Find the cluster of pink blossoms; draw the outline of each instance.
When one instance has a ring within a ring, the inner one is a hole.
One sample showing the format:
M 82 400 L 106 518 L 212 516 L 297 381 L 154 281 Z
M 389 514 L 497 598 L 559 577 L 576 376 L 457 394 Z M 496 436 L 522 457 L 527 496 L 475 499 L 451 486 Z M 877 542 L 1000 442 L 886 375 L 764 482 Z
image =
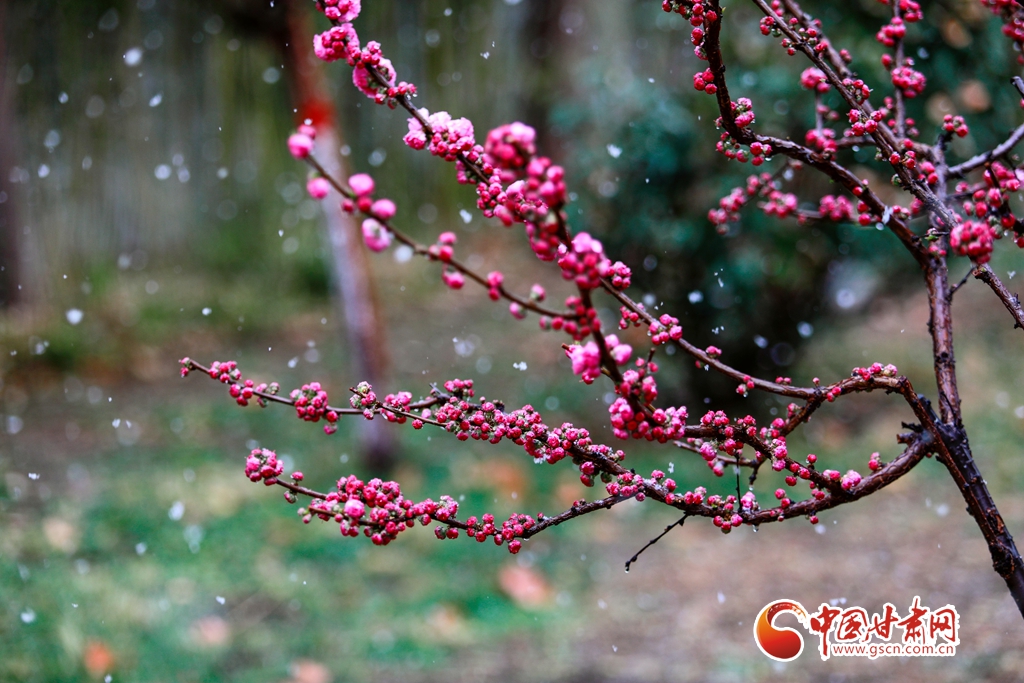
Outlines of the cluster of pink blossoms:
M 671 440 L 681 438 L 684 433 L 686 420 L 688 416 L 687 409 L 683 406 L 677 407 L 657 408 L 649 415 L 635 410 L 628 400 L 621 397 L 615 400 L 609 408 L 614 435 L 620 439 L 644 439 L 651 442 L 666 443 Z
M 984 171 L 984 184 L 973 188 L 965 182 L 957 183 L 956 192 L 968 195 L 962 205 L 966 220 L 953 227 L 950 236 L 950 245 L 957 254 L 968 256 L 980 264 L 989 261 L 995 240 L 1001 238 L 1004 230 L 1019 230 L 1019 223 L 1008 202 L 1009 195 L 1020 189 L 1024 172 L 1010 168 L 999 162 L 994 162 Z M 1017 233 L 1015 239 L 1018 246 L 1024 248 L 1024 235 Z
M 601 375 L 602 364 L 601 353 L 597 343 L 592 341 L 582 345 L 573 345 L 566 350 L 566 355 L 571 359 L 573 374 L 580 375 L 583 383 L 590 384 Z M 619 366 L 627 363 L 632 354 L 632 346 L 620 342 L 615 335 L 608 335 L 605 339 L 605 343 L 612 358 Z
M 492 212 L 508 227 L 514 222 L 524 222 L 530 246 L 538 258 L 544 261 L 555 260 L 561 243 L 558 232 L 559 226 L 557 215 L 566 202 L 566 187 L 564 181 L 564 169 L 543 156 L 532 160 L 527 166 L 527 177 L 511 184 L 504 195 L 493 195 L 493 185 L 486 191 L 496 204 Z M 477 189 L 483 192 L 482 185 Z
M 361 0 L 320 0 L 321 9 L 326 17 L 333 21 L 346 22 L 350 22 L 357 18 L 361 11 Z
M 418 520 L 424 526 L 435 520 L 442 521 L 454 518 L 458 508 L 457 502 L 447 496 L 443 496 L 440 504 L 428 499 L 417 504 L 405 498 L 398 483 L 393 481 L 383 481 L 377 478 L 364 482 L 353 475 L 338 479 L 336 488 L 323 499 L 312 501 L 308 508 L 298 510 L 305 523 L 309 523 L 314 516 L 324 521 L 332 520 L 339 524 L 341 534 L 350 537 L 358 536 L 360 531 L 376 545 L 386 545 L 395 539 L 399 533 L 415 527 Z
M 396 414 L 394 411 L 407 412 L 412 401 L 412 394 L 407 391 L 400 391 L 386 396 L 381 404 L 390 410 L 384 410 L 383 414 L 387 421 L 400 424 L 405 424 L 408 419 L 405 415 Z
M 253 449 L 246 460 L 245 474 L 253 482 L 263 481 L 268 487 L 278 482 L 277 478 L 283 473 L 284 465 L 278 459 L 275 452 L 267 449 Z
M 798 205 L 797 197 L 791 193 L 785 193 L 775 189 L 771 189 L 767 191 L 766 201 L 762 208 L 766 215 L 775 217 L 781 219 L 788 217 L 796 212 Z
M 990 259 L 994 246 L 994 240 L 998 238 L 999 234 L 994 227 L 983 221 L 966 220 L 953 227 L 949 236 L 949 243 L 954 252 L 962 256 L 967 256 L 979 264 L 987 263 Z
M 304 159 L 308 157 L 313 150 L 316 131 L 314 127 L 308 123 L 298 126 L 297 132 L 289 136 L 287 143 L 291 155 L 297 159 Z
M 981 0 L 981 3 L 1003 19 L 1004 24 L 1001 31 L 1016 44 L 1018 53 L 1017 58 L 1018 64 L 1024 64 L 1024 24 L 1024 12 L 1017 0 Z
M 719 207 L 708 211 L 709 221 L 722 233 L 729 224 L 738 220 L 740 210 L 753 198 L 759 196 L 765 197 L 767 201 L 760 207 L 769 215 L 784 218 L 795 212 L 797 208 L 797 200 L 793 194 L 780 192 L 776 181 L 768 172 L 748 176 L 744 187 L 735 188 L 727 195 L 719 200 Z
M 319 59 L 329 62 L 344 60 L 353 68 L 353 83 L 359 90 L 379 104 L 387 104 L 394 108 L 396 98 L 414 94 L 416 89 L 414 85 L 404 82 L 396 84 L 397 75 L 391 62 L 383 56 L 381 45 L 375 41 L 368 42 L 365 48 L 361 48 L 359 37 L 351 22 L 357 18 L 361 10 L 360 0 L 335 0 L 317 4 L 325 15 L 336 24 L 330 29 L 313 37 L 314 53 Z
M 717 21 L 718 13 L 709 6 L 705 0 L 662 0 L 662 10 L 668 13 L 677 13 L 687 19 L 694 28 L 691 33 L 691 41 L 694 46 L 694 53 L 699 59 L 707 61 L 707 55 L 703 45 L 705 34 L 703 27 Z
M 353 213 L 356 209 L 369 216 L 363 222 L 361 228 L 365 242 L 368 248 L 375 252 L 383 251 L 389 247 L 393 239 L 393 233 L 387 229 L 386 224 L 397 212 L 397 208 L 392 200 L 385 198 L 374 201 L 371 197 L 375 189 L 375 184 L 371 176 L 361 173 L 352 176 L 347 180 L 355 198 L 345 198 L 342 203 L 342 209 L 347 213 Z
M 313 518 L 337 523 L 342 536 L 357 537 L 361 533 L 376 545 L 384 546 L 395 540 L 401 532 L 415 528 L 417 524 L 426 526 L 436 521 L 435 536 L 439 539 L 454 539 L 460 536 L 459 526 L 465 528 L 467 536 L 481 543 L 490 537 L 497 546 L 505 544 L 513 555 L 520 551 L 522 539 L 538 522 L 530 515 L 512 514 L 499 530 L 494 526 L 494 516 L 488 513 L 478 520 L 474 515 L 463 523 L 457 522 L 458 502 L 444 494 L 437 503 L 429 498 L 419 503 L 405 498 L 398 483 L 375 478 L 365 482 L 351 474 L 338 480 L 334 490 L 321 499 L 314 498 L 307 508 L 299 508 L 298 513 L 308 525 Z M 273 451 L 258 448 L 249 455 L 245 473 L 254 482 L 263 480 L 266 485 L 280 484 L 293 489 L 279 480 L 284 468 Z M 295 504 L 296 496 L 290 490 L 285 492 L 285 499 Z M 300 471 L 290 475 L 296 484 L 304 479 Z
M 893 17 L 890 22 L 881 28 L 876 35 L 876 40 L 887 47 L 895 47 L 896 41 L 904 39 L 906 31 L 906 27 L 901 17 Z
M 701 91 L 712 95 L 717 92 L 717 87 L 714 83 L 714 75 L 710 68 L 703 71 L 695 73 L 693 77 L 693 85 L 695 90 Z M 703 37 L 703 33 L 701 33 L 701 38 Z
M 876 362 L 867 367 L 854 367 L 850 375 L 859 377 L 865 381 L 876 376 L 892 378 L 898 376 L 898 368 L 892 364 L 888 364 L 884 365 L 878 362 Z
M 745 128 L 755 122 L 755 116 L 752 103 L 750 99 L 745 97 L 741 97 L 736 101 L 731 103 L 731 111 L 734 117 L 737 127 L 741 128 Z
M 891 72 L 891 79 L 894 86 L 900 90 L 905 97 L 912 98 L 922 93 L 925 87 L 926 80 L 923 74 L 913 68 L 914 60 L 910 58 L 904 57 L 902 63 L 896 64 L 892 54 L 884 53 L 881 59 L 882 65 Z M 892 17 L 889 23 L 882 27 L 876 35 L 876 40 L 886 47 L 895 47 L 898 41 L 902 41 L 906 33 L 906 24 L 919 22 L 923 16 L 919 3 L 913 0 L 898 0 L 901 15 Z M 889 0 L 885 0 L 885 4 L 890 4 Z
M 805 142 L 808 147 L 820 153 L 827 154 L 833 154 L 837 151 L 838 147 L 835 139 L 836 135 L 835 131 L 830 128 L 815 128 L 809 130 L 805 135 Z
M 465 118 L 454 119 L 446 112 L 442 111 L 431 114 L 424 108 L 418 111 L 426 120 L 431 135 L 418 118 L 412 117 L 408 121 L 409 131 L 404 138 L 406 145 L 417 150 L 428 148 L 431 153 L 448 161 L 457 161 L 460 155 L 465 155 L 472 162 L 478 161 L 484 149 L 475 143 L 473 123 Z
M 878 128 L 878 124 L 883 121 L 886 112 L 880 108 L 869 115 L 866 115 L 858 109 L 851 109 L 848 114 L 849 121 L 852 126 L 843 134 L 848 137 L 853 136 L 862 136 L 866 134 L 871 134 L 876 132 Z
M 561 244 L 557 212 L 566 202 L 564 170 L 545 157 L 535 157 L 535 129 L 518 122 L 502 126 L 489 133 L 486 146 L 476 145 L 472 123 L 465 119 L 454 119 L 446 112 L 431 114 L 424 109 L 419 111 L 427 122 L 426 127 L 416 116 L 408 119 L 409 131 L 403 141 L 415 150 L 429 147 L 432 154 L 457 163 L 459 183 L 473 183 L 465 163 L 476 164 L 487 180 L 476 183 L 478 198 L 477 204 L 486 217 L 497 216 L 507 227 L 518 221 L 525 223 L 531 246 L 537 256 L 546 262 L 557 258 Z M 513 181 L 506 189 L 502 183 Z
M 314 54 L 323 61 L 330 62 L 344 59 L 352 66 L 358 63 L 361 56 L 361 49 L 358 35 L 351 23 L 345 23 L 339 26 L 334 26 L 328 30 L 314 37 Z
M 525 175 L 527 164 L 536 156 L 536 132 L 534 128 L 519 122 L 499 126 L 489 132 L 484 145 L 485 160 L 492 165 L 504 183 L 511 183 Z
M 688 415 L 686 407 L 654 408 L 652 404 L 657 399 L 658 393 L 657 385 L 653 375 L 659 370 L 657 364 L 641 358 L 636 360 L 635 367 L 622 373 L 622 380 L 615 388 L 615 392 L 619 397 L 609 407 L 610 419 L 613 429 L 613 434 L 620 439 L 642 439 L 664 443 L 682 436 Z
M 478 520 L 474 515 L 468 518 L 467 523 L 471 528 L 467 530 L 467 537 L 480 543 L 485 542 L 488 537 L 493 539 L 494 544 L 500 546 L 503 542 L 507 542 L 510 554 L 517 554 L 521 548 L 521 538 L 538 523 L 532 516 L 514 512 L 508 519 L 503 522 L 500 529 L 496 528 L 494 515 L 486 513 Z M 435 527 L 435 536 L 440 540 L 458 538 L 459 534 L 458 529 L 450 527 L 446 530 L 441 527 Z
M 841 195 L 836 196 L 830 195 L 824 195 L 819 202 L 819 212 L 822 217 L 837 223 L 842 222 L 847 222 L 853 220 L 853 206 L 849 199 Z
M 601 278 L 611 270 L 611 262 L 605 255 L 601 242 L 592 238 L 588 233 L 582 232 L 574 236 L 571 243 L 571 249 L 563 244 L 559 244 L 559 253 L 558 264 L 562 271 L 563 279 L 573 280 L 580 289 L 593 289 L 599 287 Z
M 772 148 L 770 144 L 755 141 L 746 149 L 726 132 L 723 132 L 716 144 L 716 150 L 728 159 L 744 163 L 749 162 L 754 166 L 760 166 L 772 153 Z
M 596 309 L 584 306 L 579 296 L 570 296 L 565 298 L 565 304 L 571 317 L 556 316 L 552 318 L 542 315 L 538 323 L 542 330 L 549 330 L 563 331 L 577 341 L 581 341 L 590 335 L 593 330 L 602 328 Z
M 683 330 L 679 323 L 678 319 L 668 314 L 662 314 L 656 321 L 651 323 L 648 330 L 653 345 L 658 346 L 668 343 L 670 340 L 675 341 L 679 341 L 683 335 Z
M 802 72 L 800 78 L 801 87 L 820 93 L 826 92 L 830 87 L 824 72 L 815 67 L 809 67 Z
M 912 98 L 920 94 L 924 91 L 926 84 L 926 78 L 922 73 L 912 68 L 913 60 L 907 58 L 905 65 L 893 68 L 891 72 L 891 76 L 893 85 L 900 89 L 905 97 Z
M 329 409 L 327 392 L 323 390 L 319 382 L 312 382 L 292 391 L 290 395 L 296 409 L 297 416 L 301 419 L 314 423 L 324 419 L 329 423 L 325 427 L 325 432 L 329 434 L 334 433 L 339 416 L 335 411 Z
M 397 208 L 394 202 L 389 198 L 371 199 L 376 187 L 373 178 L 364 172 L 352 176 L 347 180 L 352 194 L 343 198 L 341 205 L 342 210 L 347 213 L 353 213 L 357 210 L 367 216 L 361 227 L 365 243 L 372 251 L 379 252 L 388 248 L 392 242 L 394 235 L 386 226 L 388 221 L 396 214 Z M 300 126 L 297 131 L 288 138 L 289 151 L 296 159 L 307 159 L 313 151 L 316 129 L 307 123 Z M 323 200 L 329 193 L 331 186 L 327 179 L 316 174 L 307 181 L 307 190 L 314 199 Z
M 956 116 L 948 114 L 944 116 L 943 128 L 946 132 L 953 133 L 962 138 L 967 136 L 969 133 L 969 129 L 963 117 L 958 115 Z

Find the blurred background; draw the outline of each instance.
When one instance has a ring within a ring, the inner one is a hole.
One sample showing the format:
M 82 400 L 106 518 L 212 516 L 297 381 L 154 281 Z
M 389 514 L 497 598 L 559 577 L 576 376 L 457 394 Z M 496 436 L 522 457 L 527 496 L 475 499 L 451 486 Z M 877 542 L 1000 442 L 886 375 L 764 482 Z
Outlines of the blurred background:
M 559 348 L 563 339 L 513 319 L 479 289 L 447 290 L 435 267 L 397 250 L 367 256 L 334 206 L 307 198 L 305 167 L 289 157 L 284 141 L 299 120 L 313 117 L 323 128 L 318 155 L 346 172 L 369 172 L 400 208 L 396 224 L 428 244 L 444 229 L 459 234 L 458 253 L 481 272 L 500 268 L 517 292 L 542 281 L 556 302 L 569 293 L 556 273 L 531 257 L 520 229 L 507 230 L 479 216 L 472 190 L 455 184 L 451 167 L 401 144 L 406 119 L 353 91 L 349 67 L 311 61 L 311 34 L 327 26 L 311 4 L 294 0 L 19 1 L 0 10 L 0 681 L 700 681 L 1019 680 L 1021 620 L 943 467 L 929 460 L 869 502 L 829 512 L 815 528 L 804 521 L 726 536 L 695 521 L 650 550 L 627 576 L 622 563 L 675 517 L 651 506 L 624 505 L 541 535 L 515 557 L 489 546 L 436 542 L 429 532 L 408 533 L 386 550 L 339 536 L 333 525 L 303 526 L 277 494 L 243 478 L 244 455 L 255 446 L 273 448 L 320 490 L 345 473 L 398 479 L 411 498 L 453 494 L 470 513 L 557 512 L 585 493 L 570 467 L 537 467 L 516 447 L 457 443 L 441 434 L 345 420 L 333 437 L 297 421 L 287 409 L 237 408 L 221 386 L 200 378 L 177 379 L 177 358 L 238 360 L 246 375 L 292 387 L 316 378 L 336 397 L 364 378 L 383 391 L 427 392 L 431 382 L 472 376 L 480 394 L 541 408 L 551 424 L 571 419 L 607 439 L 608 385 L 579 386 Z M 716 155 L 713 98 L 695 95 L 689 26 L 651 0 L 367 0 L 356 28 L 382 43 L 402 78 L 418 84 L 422 106 L 473 119 L 479 140 L 494 126 L 519 119 L 538 128 L 540 151 L 567 167 L 573 228 L 595 234 L 634 270 L 635 295 L 680 317 L 690 341 L 722 347 L 732 364 L 761 375 L 832 379 L 873 361 L 894 362 L 930 395 L 927 308 L 916 267 L 888 234 L 869 228 L 770 221 L 753 209 L 725 237 L 712 230 L 705 213 L 751 170 Z M 907 42 L 930 86 L 909 108 L 928 142 L 945 113 L 964 114 L 973 133 L 952 146 L 960 159 L 996 144 L 1023 116 L 1009 82 L 1016 56 L 981 2 L 946 0 L 926 5 L 925 20 L 909 29 Z M 934 608 L 952 602 L 962 613 L 962 645 L 955 659 L 770 663 L 752 643 L 751 620 L 774 598 L 905 609 L 916 594 Z M 1023 341 L 996 300 L 973 281 L 956 296 L 957 347 L 967 425 L 983 471 L 1012 530 L 1024 530 L 1020 445 L 1024 427 Z M 806 65 L 760 36 L 753 8 L 737 1 L 728 6 L 727 56 L 734 95 L 752 97 L 762 129 L 801 140 L 814 111 L 796 78 Z M 899 453 L 893 436 L 910 416 L 894 399 L 870 395 L 830 407 L 791 442 L 794 452 L 816 452 L 829 467 L 865 469 L 870 452 Z M 737 399 L 734 384 L 695 370 L 686 359 L 663 357 L 659 387 L 666 403 L 747 411 L 766 422 L 786 406 L 762 395 Z M 888 9 L 873 0 L 807 4 L 871 82 L 886 82 L 874 36 Z M 629 444 L 629 459 L 638 469 L 669 468 L 682 487 L 720 486 L 690 453 Z M 884 187 L 886 173 L 867 150 L 845 153 L 861 175 Z M 831 190 L 818 177 L 797 174 L 792 190 L 811 202 Z M 1012 287 L 1021 256 L 1007 243 L 992 264 Z M 606 299 L 600 314 L 612 325 L 617 311 Z

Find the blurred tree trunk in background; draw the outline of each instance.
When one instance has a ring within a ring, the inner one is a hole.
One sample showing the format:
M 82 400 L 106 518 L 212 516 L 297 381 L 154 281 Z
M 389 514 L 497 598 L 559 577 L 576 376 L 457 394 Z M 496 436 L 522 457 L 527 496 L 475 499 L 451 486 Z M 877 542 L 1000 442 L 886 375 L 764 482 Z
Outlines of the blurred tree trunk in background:
M 6 176 L 0 177 L 0 242 L 0 308 L 10 308 L 19 302 L 19 282 L 20 262 L 17 217 L 14 193 L 7 192 L 8 180 Z M 13 71 L 8 67 L 7 46 L 4 37 L 4 31 L 0 30 L 0 54 L 3 58 L 4 65 L 0 70 L 0 168 L 5 170 L 14 166 L 14 153 L 13 144 L 14 118 L 11 104 L 13 87 L 12 81 Z M 6 25 L 7 3 L 0 3 L 0 28 Z
M 389 383 L 391 373 L 386 330 L 381 317 L 367 250 L 363 247 L 359 223 L 355 217 L 342 211 L 338 197 L 333 196 L 322 203 L 333 266 L 334 281 L 349 343 L 353 379 L 369 381 L 381 393 Z M 288 26 L 290 35 L 282 47 L 293 100 L 297 110 L 297 123 L 310 119 L 317 130 L 316 155 L 326 170 L 336 177 L 347 178 L 351 170 L 340 153 L 343 137 L 336 106 L 330 96 L 322 63 L 313 55 L 311 38 L 313 26 L 308 13 L 293 2 L 288 4 Z M 361 422 L 363 444 L 368 462 L 377 474 L 388 471 L 394 465 L 395 445 L 394 432 L 381 420 Z
M 343 139 L 337 108 L 330 94 L 322 62 L 313 56 L 311 37 L 315 31 L 307 6 L 292 2 L 285 3 L 284 16 L 271 16 L 262 2 L 227 0 L 224 4 L 231 18 L 251 32 L 270 40 L 280 52 L 291 95 L 296 124 L 309 120 L 317 129 L 315 154 L 322 165 L 336 177 L 347 178 L 352 172 L 340 152 Z M 337 304 L 345 326 L 349 352 L 348 356 L 353 382 L 366 380 L 383 392 L 392 377 L 386 331 L 380 312 L 367 252 L 363 247 L 360 226 L 356 218 L 341 211 L 339 197 L 332 196 L 321 203 Z M 367 463 L 376 474 L 384 474 L 394 466 L 396 443 L 393 433 L 382 420 L 360 422 L 360 435 Z
M 565 69 L 550 68 L 550 64 L 556 64 L 566 50 L 563 39 L 565 34 L 560 28 L 559 22 L 566 5 L 566 0 L 529 0 L 525 21 L 518 39 L 522 45 L 522 53 L 533 58 L 532 69 L 535 73 L 536 85 L 529 90 L 528 97 L 522 106 L 522 120 L 536 128 L 538 135 L 538 148 L 543 155 L 549 156 L 561 162 L 559 150 L 551 136 L 549 118 L 552 100 L 566 88 L 572 87 Z

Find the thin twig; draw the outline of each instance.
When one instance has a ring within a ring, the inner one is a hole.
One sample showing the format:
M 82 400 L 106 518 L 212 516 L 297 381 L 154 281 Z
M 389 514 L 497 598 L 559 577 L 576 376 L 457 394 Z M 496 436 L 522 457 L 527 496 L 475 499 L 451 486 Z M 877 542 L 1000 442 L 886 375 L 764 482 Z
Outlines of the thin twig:
M 679 520 L 669 525 L 657 536 L 649 541 L 625 563 L 625 570 L 628 574 L 631 568 L 631 564 L 638 560 L 639 556 L 647 549 L 655 544 L 677 526 L 682 527 L 686 520 L 690 515 L 685 513 Z
M 968 280 L 973 273 L 973 269 L 967 272 L 959 282 L 950 288 L 947 297 L 950 302 L 952 301 L 954 295 Z

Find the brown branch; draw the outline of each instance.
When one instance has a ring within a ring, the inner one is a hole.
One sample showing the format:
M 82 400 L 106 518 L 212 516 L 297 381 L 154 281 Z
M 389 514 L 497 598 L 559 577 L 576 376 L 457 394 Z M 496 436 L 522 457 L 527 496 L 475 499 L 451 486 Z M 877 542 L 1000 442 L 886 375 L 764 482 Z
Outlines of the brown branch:
M 432 391 L 435 395 L 409 405 L 410 410 L 429 408 L 447 401 L 451 397 L 434 387 Z M 253 396 L 271 402 L 294 407 L 296 401 L 276 394 L 253 390 Z M 326 406 L 325 411 L 332 411 L 341 415 L 363 415 L 363 409 Z M 379 401 L 374 412 L 384 411 L 415 419 L 425 419 L 387 406 Z M 210 369 L 189 358 L 185 366 L 190 370 L 198 371 L 211 378 Z M 230 380 L 225 385 L 244 387 L 241 382 Z M 470 407 L 479 408 L 474 403 Z
M 923 269 L 928 261 L 927 251 L 919 237 L 912 233 L 903 220 L 892 215 L 886 204 L 857 176 L 833 160 L 791 140 L 755 134 L 752 130 L 737 127 L 732 111 L 732 105 L 725 76 L 726 68 L 721 51 L 720 36 L 722 18 L 718 0 L 713 0 L 712 4 L 719 12 L 719 18 L 709 25 L 705 35 L 704 46 L 710 68 L 714 76 L 716 95 L 723 126 L 728 134 L 741 144 L 749 144 L 755 141 L 771 145 L 773 151 L 816 168 L 864 202 L 872 212 L 881 217 L 888 215 L 887 227 L 897 236 Z M 830 67 L 801 40 L 772 9 L 760 0 L 753 1 L 767 15 L 775 19 L 778 26 L 829 78 L 831 84 L 844 98 L 852 109 L 865 111 Z M 877 132 L 872 135 L 875 142 L 887 156 L 897 147 L 897 140 L 880 124 Z M 907 170 L 901 166 L 896 169 L 907 188 L 914 188 L 914 183 Z M 928 196 L 920 199 L 930 206 L 935 202 L 925 187 Z
M 872 112 L 870 107 L 858 102 L 829 64 L 819 55 L 763 0 L 751 0 L 765 15 L 773 18 L 777 28 L 793 42 L 793 47 L 800 50 L 825 74 L 827 79 L 852 109 L 859 111 L 866 116 Z M 914 178 L 910 171 L 900 163 L 895 163 L 893 168 L 900 181 L 901 186 L 922 202 L 929 210 L 938 215 L 947 226 L 955 225 L 954 215 L 949 210 L 924 183 Z M 884 156 L 888 157 L 895 152 L 902 156 L 901 144 L 897 137 L 884 122 L 880 122 L 876 131 L 871 134 Z M 922 268 L 926 267 L 927 251 L 916 238 L 908 239 L 896 233 L 912 253 Z M 720 47 L 716 45 L 719 61 L 721 60 Z M 717 78 L 719 74 L 716 70 L 716 86 L 720 88 Z M 710 64 L 711 50 L 708 50 Z M 724 64 L 721 69 L 724 78 Z M 716 32 L 715 41 L 719 40 Z M 711 36 L 710 30 L 706 36 Z
M 977 267 L 970 273 L 977 279 L 987 284 L 1002 302 L 1015 321 L 1014 328 L 1024 328 L 1024 312 L 1018 295 L 1010 291 L 986 263 Z
M 955 166 L 949 167 L 947 174 L 949 178 L 958 178 L 986 165 L 992 161 L 1005 155 L 1024 139 L 1024 124 L 1020 124 L 1011 134 L 1008 139 L 996 147 Z M 1024 81 L 1018 76 L 1014 76 L 1012 80 L 1014 86 L 1024 98 Z
M 631 568 L 631 564 L 638 560 L 639 556 L 647 549 L 655 544 L 677 526 L 682 527 L 689 515 L 685 514 L 675 522 L 665 527 L 660 534 L 649 541 L 628 560 L 625 562 L 625 570 L 628 574 Z
M 843 497 L 827 496 L 821 500 L 809 499 L 794 503 L 785 508 L 774 508 L 770 510 L 760 510 L 745 517 L 745 522 L 755 525 L 779 521 L 780 515 L 787 518 L 815 514 L 857 500 L 873 493 L 889 485 L 907 473 L 925 457 L 934 447 L 930 435 L 925 435 L 910 445 L 902 454 L 873 473 L 863 478 L 861 482 L 847 491 Z
M 556 311 L 543 306 L 529 299 L 523 298 L 508 291 L 503 284 L 496 288 L 500 295 L 507 300 L 515 302 L 527 310 L 552 317 L 562 317 L 566 319 L 575 319 L 575 314 L 569 311 Z M 382 219 L 369 212 L 361 212 L 368 217 L 372 217 L 391 232 L 397 240 L 413 249 L 414 253 L 425 256 L 433 260 L 429 253 L 428 247 L 419 243 L 401 231 L 397 229 L 387 220 Z M 355 199 L 354 192 L 325 170 L 312 154 L 306 157 L 306 162 L 323 177 L 341 194 L 349 199 Z M 485 277 L 474 271 L 454 257 L 445 263 L 484 287 L 490 289 L 490 285 Z

